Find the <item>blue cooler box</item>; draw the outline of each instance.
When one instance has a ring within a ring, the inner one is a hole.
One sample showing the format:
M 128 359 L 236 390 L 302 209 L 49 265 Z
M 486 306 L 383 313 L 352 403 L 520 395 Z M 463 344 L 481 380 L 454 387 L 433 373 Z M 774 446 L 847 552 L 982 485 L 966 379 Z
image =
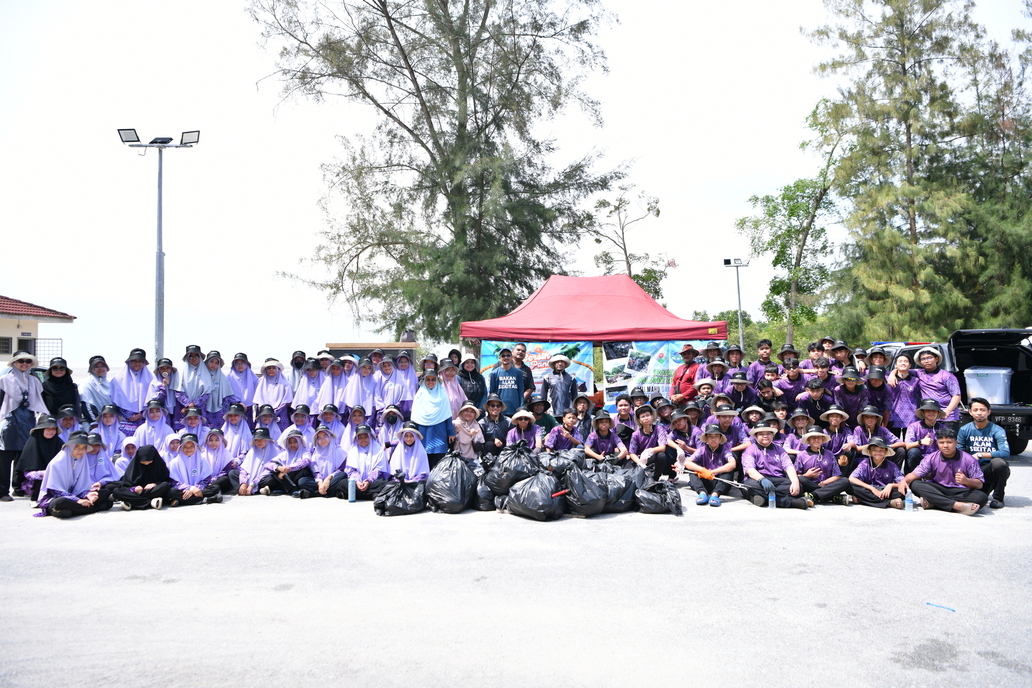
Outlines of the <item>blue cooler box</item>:
M 981 397 L 987 399 L 992 404 L 1011 404 L 1011 398 L 1010 390 L 1013 371 L 1009 368 L 1004 368 L 980 366 L 967 368 L 964 372 L 967 389 L 968 400 L 974 397 Z

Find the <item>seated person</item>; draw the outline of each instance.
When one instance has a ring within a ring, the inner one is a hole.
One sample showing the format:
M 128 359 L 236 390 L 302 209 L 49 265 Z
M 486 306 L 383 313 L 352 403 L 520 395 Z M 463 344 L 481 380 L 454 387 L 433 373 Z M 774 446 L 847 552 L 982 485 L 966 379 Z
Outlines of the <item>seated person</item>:
M 667 434 L 664 428 L 655 424 L 656 413 L 650 405 L 642 405 L 635 409 L 634 413 L 638 428 L 632 436 L 628 450 L 628 459 L 644 468 L 651 468 L 651 475 L 654 480 L 658 480 L 665 473 L 673 477 L 676 471 L 666 453 Z
M 211 466 L 211 479 L 210 484 L 219 488 L 221 494 L 230 494 L 237 493 L 239 488 L 239 461 L 234 453 L 230 451 L 225 435 L 221 430 L 216 428 L 210 431 L 201 449 L 201 456 Z
M 141 510 L 149 508 L 160 509 L 170 488 L 170 476 L 168 468 L 155 447 L 144 444 L 131 458 L 121 478 L 112 491 L 115 498 L 121 502 L 123 510 Z
M 264 495 L 281 494 L 289 494 L 296 497 L 300 497 L 299 479 L 312 475 L 308 467 L 311 459 L 307 441 L 303 431 L 295 427 L 290 427 L 282 434 L 278 443 L 284 450 L 280 455 L 270 460 L 270 472 L 263 477 L 259 484 L 259 492 Z M 311 435 L 314 441 L 314 429 Z
M 937 434 L 937 451 L 925 457 L 914 471 L 907 474 L 899 485 L 901 494 L 909 487 L 921 498 L 921 507 L 947 511 L 955 511 L 967 515 L 973 515 L 988 502 L 988 495 L 981 491 L 985 479 L 976 458 L 958 448 L 955 430 L 947 426 Z
M 475 471 L 479 467 L 478 454 L 483 448 L 485 438 L 482 429 L 477 420 L 481 414 L 480 410 L 472 401 L 466 400 L 462 404 L 454 421 L 455 440 L 451 451 L 459 453 L 470 469 Z M 400 434 L 396 442 L 400 441 Z
M 958 444 L 961 450 L 969 453 L 977 459 L 984 476 L 983 491 L 991 495 L 990 508 L 999 509 L 1004 507 L 1005 492 L 1010 473 L 1010 468 L 1008 462 L 1011 452 L 1004 428 L 989 421 L 991 410 L 989 402 L 982 397 L 973 397 L 969 403 L 969 411 L 973 421 L 963 426 L 958 433 Z
M 355 440 L 348 452 L 345 467 L 345 471 L 350 479 L 356 481 L 357 499 L 374 499 L 379 493 L 388 480 L 390 471 L 388 460 L 382 448 L 379 444 L 372 441 L 372 429 L 367 425 L 360 425 L 355 432 Z
M 547 412 L 551 409 L 551 405 L 542 394 L 532 394 L 526 407 L 534 415 L 534 424 L 541 428 L 542 438 L 555 427 L 558 425 L 558 421 L 553 415 Z
M 596 460 L 601 460 L 610 455 L 615 455 L 621 460 L 626 457 L 627 449 L 620 437 L 612 428 L 613 424 L 612 418 L 601 407 L 594 415 L 592 419 L 593 429 L 584 442 L 585 455 Z
M 742 452 L 742 466 L 745 476 L 746 495 L 756 506 L 767 507 L 769 494 L 774 494 L 778 508 L 791 508 L 806 509 L 813 505 L 801 496 L 801 489 L 797 474 L 790 458 L 784 451 L 773 445 L 774 429 L 767 423 L 761 422 L 749 432 L 756 441 Z
M 853 496 L 859 504 L 880 508 L 903 509 L 903 496 L 899 489 L 900 483 L 904 477 L 897 464 L 887 459 L 895 453 L 881 437 L 874 437 L 863 452 L 869 459 L 859 462 L 848 480 L 853 486 Z
M 561 451 L 584 445 L 580 431 L 576 409 L 568 408 L 562 412 L 562 422 L 550 431 L 544 441 L 545 447 L 551 451 Z
M 535 423 L 535 414 L 523 407 L 519 407 L 509 420 L 513 425 L 506 438 L 506 445 L 511 445 L 523 440 L 535 455 L 543 449 L 543 438 L 542 428 Z
M 347 498 L 347 485 L 348 477 L 344 470 L 347 455 L 328 426 L 322 425 L 316 430 L 313 450 L 310 454 L 309 468 L 312 476 L 301 476 L 298 481 L 299 490 L 297 495 L 301 499 L 306 499 L 313 496 Z
M 277 459 L 282 452 L 281 448 L 272 441 L 270 429 L 266 427 L 258 427 L 254 430 L 251 442 L 251 447 L 243 459 L 238 476 L 239 480 L 238 494 L 242 496 L 257 494 L 260 488 L 260 484 L 273 470 L 276 464 L 272 462 Z
M 479 421 L 484 439 L 483 451 L 496 457 L 505 445 L 507 436 L 512 427 L 510 420 L 504 415 L 505 405 L 498 394 L 489 394 L 484 405 L 485 413 Z
M 729 487 L 728 483 L 715 479 L 718 474 L 730 479 L 736 469 L 736 460 L 727 443 L 726 437 L 718 424 L 710 424 L 703 429 L 697 450 L 684 461 L 684 469 L 690 472 L 689 479 L 690 488 L 697 492 L 696 504 L 719 507 L 721 503 L 720 496 L 726 493 Z
M 199 504 L 206 499 L 208 504 L 223 502 L 220 486 L 211 484 L 211 466 L 202 456 L 196 435 L 190 432 L 183 432 L 180 436 L 181 444 L 177 455 L 168 466 L 171 486 L 168 493 L 168 502 L 171 507 Z
M 40 498 L 37 505 L 42 511 L 37 516 L 50 515 L 59 518 L 69 518 L 73 516 L 83 515 L 109 510 L 112 505 L 109 492 L 106 488 L 95 489 L 86 456 L 89 446 L 86 433 L 72 433 L 60 451 L 50 462 L 45 469 L 40 488 Z
M 852 500 L 849 494 L 845 494 L 849 488 L 849 482 L 843 478 L 836 458 L 822 446 L 831 439 L 819 426 L 813 425 L 806 429 L 801 438 L 805 447 L 795 458 L 795 466 L 801 488 L 805 498 L 814 503 L 824 503 L 851 504 Z
M 928 398 L 922 400 L 916 410 L 918 420 L 908 425 L 904 437 L 904 445 L 899 452 L 907 458 L 903 469 L 907 472 L 911 472 L 918 466 L 925 456 L 937 451 L 937 432 L 946 427 L 941 421 L 946 416 L 938 402 L 933 399 Z
M 428 456 L 422 443 L 422 437 L 414 423 L 408 422 L 399 432 L 399 440 L 390 458 L 390 470 L 392 475 L 398 471 L 402 472 L 404 480 L 408 482 L 418 482 L 427 480 L 430 472 Z

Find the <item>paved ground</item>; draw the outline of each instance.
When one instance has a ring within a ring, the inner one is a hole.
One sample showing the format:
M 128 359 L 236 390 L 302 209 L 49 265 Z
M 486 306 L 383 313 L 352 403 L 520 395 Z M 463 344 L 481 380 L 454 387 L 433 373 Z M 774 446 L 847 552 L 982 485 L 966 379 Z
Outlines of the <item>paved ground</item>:
M 686 517 L 625 514 L 540 524 L 497 512 L 376 518 L 369 503 L 257 497 L 158 512 L 111 512 L 65 522 L 31 516 L 27 500 L 0 505 L 0 591 L 0 685 L 301 686 L 336 680 L 350 686 L 667 686 L 709 683 L 751 685 L 1026 686 L 1032 684 L 1032 453 L 1016 460 L 1006 509 L 971 518 L 937 512 L 914 513 L 836 506 L 771 512 L 731 498 L 720 508 L 696 507 L 685 490 Z

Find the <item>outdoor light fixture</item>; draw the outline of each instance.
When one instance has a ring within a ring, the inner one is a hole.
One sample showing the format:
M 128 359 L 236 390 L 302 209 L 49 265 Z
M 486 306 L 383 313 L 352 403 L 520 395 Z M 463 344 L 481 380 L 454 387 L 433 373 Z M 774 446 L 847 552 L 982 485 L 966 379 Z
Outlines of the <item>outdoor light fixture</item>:
M 736 281 L 738 296 L 738 316 L 740 347 L 744 350 L 745 346 L 744 339 L 744 333 L 742 312 L 740 282 L 740 273 L 739 268 L 748 267 L 749 261 L 737 258 L 733 259 L 723 259 L 724 267 L 736 268 Z
M 141 143 L 135 129 L 117 129 L 122 143 L 135 148 L 156 148 L 158 152 L 157 236 L 156 261 L 155 318 L 155 359 L 163 357 L 164 322 L 164 262 L 162 216 L 163 152 L 165 148 L 190 148 L 199 141 L 199 130 L 186 131 L 182 133 L 180 144 L 176 145 L 171 137 L 156 137 L 147 144 Z

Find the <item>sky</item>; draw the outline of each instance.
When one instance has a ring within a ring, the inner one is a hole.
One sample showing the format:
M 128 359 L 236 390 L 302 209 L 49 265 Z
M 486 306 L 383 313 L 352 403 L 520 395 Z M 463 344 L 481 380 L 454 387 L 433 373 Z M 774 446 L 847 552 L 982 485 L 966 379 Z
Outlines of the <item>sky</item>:
M 330 342 L 384 341 L 386 337 L 358 324 L 345 302 L 330 303 L 323 293 L 278 274 L 285 271 L 321 278 L 320 268 L 306 263 L 328 223 L 318 204 L 326 190 L 320 166 L 340 156 L 338 136 L 368 133 L 376 122 L 368 107 L 350 103 L 285 99 L 275 75 L 275 50 L 261 44 L 260 30 L 242 3 L 193 0 L 89 3 L 41 0 L 30 3 L 0 2 L 0 222 L 5 242 L 0 294 L 77 315 L 73 325 L 41 324 L 39 337 L 63 337 L 65 355 L 75 367 L 97 352 L 119 362 L 137 345 L 153 354 L 157 154 L 124 147 L 115 130 L 134 127 L 144 141 L 199 128 L 201 141 L 193 149 L 171 149 L 164 154 L 165 354 L 178 361 L 188 343 L 229 356 L 241 350 L 257 361 L 302 349 L 312 354 Z M 663 284 L 666 306 L 679 317 L 736 308 L 735 276 L 721 264 L 724 258 L 749 258 L 748 243 L 734 231 L 735 219 L 750 214 L 749 197 L 775 190 L 816 170 L 817 160 L 797 147 L 807 136 L 804 119 L 820 98 L 834 96 L 836 83 L 813 75 L 813 66 L 830 54 L 800 33 L 828 21 L 821 0 L 733 0 L 721 3 L 608 0 L 605 6 L 619 18 L 596 37 L 608 56 L 609 72 L 589 75 L 584 88 L 602 103 L 603 127 L 593 129 L 577 111 L 541 125 L 541 132 L 554 136 L 566 160 L 601 150 L 606 166 L 630 162 L 628 182 L 660 199 L 661 216 L 641 222 L 632 249 L 664 251 L 678 262 Z M 1032 28 L 1021 14 L 1021 0 L 981 1 L 974 16 L 1001 40 L 1015 27 Z M 741 272 L 743 309 L 757 316 L 773 271 L 761 257 Z M 572 269 L 593 276 L 595 244 L 574 247 Z

